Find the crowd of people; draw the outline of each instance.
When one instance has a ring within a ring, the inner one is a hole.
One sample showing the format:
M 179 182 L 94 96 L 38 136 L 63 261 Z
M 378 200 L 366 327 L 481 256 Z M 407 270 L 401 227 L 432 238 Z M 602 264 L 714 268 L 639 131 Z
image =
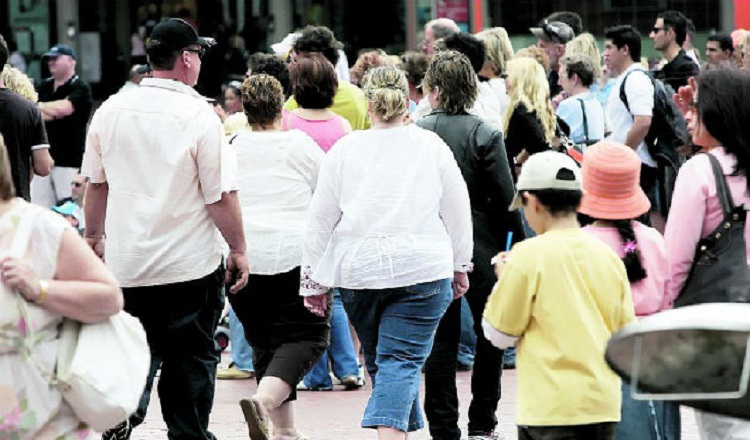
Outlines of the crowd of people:
M 598 42 L 574 12 L 555 12 L 530 29 L 538 44 L 514 49 L 506 30 L 498 26 L 472 35 L 445 17 L 426 23 L 421 50 L 393 56 L 380 49 L 365 49 L 350 69 L 331 29 L 309 25 L 266 52 L 250 55 L 245 80 L 227 82 L 218 101 L 195 92 L 204 56 L 215 43 L 182 19 L 168 18 L 155 25 L 145 46 L 147 63 L 132 66 L 127 84 L 94 111 L 90 87 L 76 73 L 76 51 L 60 43 L 43 55 L 52 76 L 36 88 L 22 72 L 6 65 L 0 80 L 0 240 L 6 253 L 0 263 L 0 438 L 87 438 L 95 433 L 80 424 L 60 393 L 29 361 L 29 351 L 46 368 L 54 368 L 58 324 L 65 318 L 98 323 L 123 309 L 143 324 L 152 356 L 147 383 L 136 412 L 101 435 L 104 440 L 128 439 L 145 418 L 155 380 L 169 439 L 208 439 L 216 379 L 257 379 L 257 391 L 239 402 L 252 440 L 307 440 L 295 422 L 294 403 L 302 392 L 358 389 L 373 384 L 360 427 L 376 429 L 379 440 L 403 439 L 426 424 L 433 440 L 461 440 L 456 371 L 471 369 L 468 440 L 502 439 L 497 417 L 503 368 L 518 368 L 518 439 L 680 439 L 680 406 L 659 400 L 637 400 L 604 361 L 603 350 L 611 335 L 634 320 L 674 307 L 690 278 L 699 241 L 732 225 L 726 208 L 750 204 L 750 31 L 709 36 L 703 62 L 692 44 L 693 24 L 679 11 L 658 13 L 648 35 L 664 62 L 652 70 L 642 57 L 642 33 L 627 23 L 607 28 Z M 695 411 L 702 439 L 750 439 L 750 422 Z M 227 299 L 230 305 L 231 365 L 222 369 L 214 335 Z M 11 52 L 0 35 L 0 66 L 7 63 Z M 424 406 L 418 396 L 424 374 Z

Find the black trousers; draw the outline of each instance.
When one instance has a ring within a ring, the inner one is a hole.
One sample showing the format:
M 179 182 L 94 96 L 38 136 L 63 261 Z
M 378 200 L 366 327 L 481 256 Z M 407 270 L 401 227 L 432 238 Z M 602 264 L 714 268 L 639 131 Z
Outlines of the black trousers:
M 608 423 L 603 423 L 584 425 L 562 426 L 538 427 L 518 426 L 518 440 L 614 440 L 617 423 L 610 422 Z
M 452 302 L 438 326 L 432 351 L 425 364 L 425 394 L 424 407 L 432 440 L 461 440 L 461 431 L 458 425 L 459 409 L 456 382 L 456 366 L 461 327 L 461 299 Z M 501 395 L 501 380 L 503 352 L 492 345 L 484 336 L 481 326 L 482 315 L 494 281 L 493 274 L 483 274 L 476 270 L 470 276 L 471 287 L 466 296 L 474 321 L 474 330 L 477 336 L 477 342 L 471 381 L 472 400 L 469 409 L 469 435 L 478 435 L 493 431 L 498 423 L 496 413 Z
M 158 390 L 163 418 L 168 428 L 168 438 L 174 440 L 193 439 L 212 440 L 216 437 L 208 431 L 209 417 L 213 405 L 216 369 L 220 359 L 220 352 L 214 341 L 214 335 L 224 303 L 223 283 L 224 269 L 220 266 L 212 273 L 199 279 L 172 284 L 130 288 L 123 288 L 126 311 L 139 319 L 144 327 L 152 356 L 151 367 L 146 386 L 137 411 L 129 418 L 133 427 L 141 424 L 145 418 L 156 373 L 161 368 Z

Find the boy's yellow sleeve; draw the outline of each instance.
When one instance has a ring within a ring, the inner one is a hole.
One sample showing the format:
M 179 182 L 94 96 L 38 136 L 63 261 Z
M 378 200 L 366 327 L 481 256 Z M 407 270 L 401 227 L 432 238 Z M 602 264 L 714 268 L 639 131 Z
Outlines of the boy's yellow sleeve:
M 531 318 L 532 308 L 536 293 L 536 285 L 526 269 L 519 264 L 514 264 L 518 259 L 510 258 L 499 280 L 495 285 L 486 305 L 483 317 L 497 330 L 508 335 L 518 337 L 522 335 L 526 329 Z

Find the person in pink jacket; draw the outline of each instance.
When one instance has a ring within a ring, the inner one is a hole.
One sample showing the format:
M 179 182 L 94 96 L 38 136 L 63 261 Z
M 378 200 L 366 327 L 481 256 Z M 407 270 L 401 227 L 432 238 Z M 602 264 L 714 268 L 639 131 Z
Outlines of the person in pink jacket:
M 582 169 L 584 195 L 579 212 L 592 218 L 594 222 L 584 228 L 586 232 L 604 241 L 619 255 L 625 266 L 630 284 L 636 316 L 641 317 L 653 314 L 671 306 L 666 297 L 668 266 L 663 238 L 658 231 L 635 220 L 649 211 L 651 204 L 639 184 L 641 161 L 633 149 L 613 141 L 601 141 L 587 149 Z M 629 385 L 623 383 L 622 402 L 622 416 L 616 432 L 616 440 L 637 440 L 678 439 L 680 435 L 679 407 L 668 402 L 648 401 L 637 401 L 632 398 Z
M 667 298 L 674 301 L 684 287 L 693 263 L 697 242 L 715 229 L 723 219 L 722 209 L 717 196 L 717 189 L 708 154 L 717 158 L 721 165 L 734 203 L 750 206 L 749 182 L 747 176 L 750 166 L 750 74 L 737 70 L 723 70 L 703 73 L 697 80 L 697 91 L 693 81 L 689 87 L 682 87 L 676 97 L 676 101 L 683 109 L 693 141 L 705 154 L 697 154 L 681 167 L 676 181 L 669 218 L 665 230 L 665 241 L 669 265 L 669 275 L 671 280 L 668 285 Z M 750 439 L 750 422 L 712 414 L 696 411 L 696 417 L 703 440 L 721 439 L 728 440 Z M 746 252 L 750 257 L 750 235 L 746 228 L 745 235 Z

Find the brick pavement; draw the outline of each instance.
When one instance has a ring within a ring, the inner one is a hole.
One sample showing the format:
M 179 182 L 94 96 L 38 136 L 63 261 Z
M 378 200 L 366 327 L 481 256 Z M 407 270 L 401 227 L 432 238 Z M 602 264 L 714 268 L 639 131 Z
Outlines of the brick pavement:
M 330 392 L 300 392 L 296 412 L 300 429 L 315 440 L 341 440 L 376 439 L 375 431 L 360 429 L 359 424 L 370 390 L 369 384 L 365 388 L 355 391 L 345 391 L 339 387 Z M 219 440 L 248 439 L 246 426 L 237 402 L 240 398 L 252 395 L 256 387 L 253 379 L 239 381 L 217 381 L 217 389 L 210 428 Z M 503 396 L 498 413 L 500 428 L 507 440 L 517 440 L 514 421 L 516 396 L 516 371 L 506 371 L 503 377 Z M 154 392 L 146 422 L 135 430 L 132 436 L 133 440 L 145 440 L 166 439 L 166 427 L 162 420 L 157 396 Z M 460 372 L 458 376 L 458 387 L 461 405 L 461 427 L 466 431 L 468 403 L 470 399 L 470 373 Z M 683 409 L 683 440 L 699 440 L 691 409 Z M 425 428 L 409 436 L 409 440 L 429 440 L 430 436 Z M 225 354 L 224 365 L 229 361 Z

